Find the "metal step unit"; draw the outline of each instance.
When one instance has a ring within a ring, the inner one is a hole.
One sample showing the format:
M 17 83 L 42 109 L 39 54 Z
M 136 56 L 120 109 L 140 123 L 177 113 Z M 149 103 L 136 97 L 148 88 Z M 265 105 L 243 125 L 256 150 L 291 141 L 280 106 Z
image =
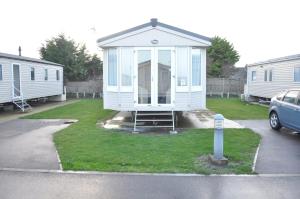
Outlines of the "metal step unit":
M 27 102 L 26 100 L 22 99 L 13 99 L 13 103 L 23 112 L 31 110 L 32 108 Z
M 31 110 L 32 108 L 23 97 L 23 93 L 18 89 L 14 87 L 14 91 L 16 92 L 17 90 L 18 96 L 15 96 L 15 93 L 12 99 L 13 105 L 14 103 L 16 107 L 17 107 L 23 112 Z
M 138 129 L 141 128 L 170 128 L 173 130 L 169 132 L 172 134 L 176 134 L 177 133 L 175 130 L 175 116 L 176 116 L 174 111 L 135 111 L 134 120 L 134 129 L 133 133 L 138 133 Z

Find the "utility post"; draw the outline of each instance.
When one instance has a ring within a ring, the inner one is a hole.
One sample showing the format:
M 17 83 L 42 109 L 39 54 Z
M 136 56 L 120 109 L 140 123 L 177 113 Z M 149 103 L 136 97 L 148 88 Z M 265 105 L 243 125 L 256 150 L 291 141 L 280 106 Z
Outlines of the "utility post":
M 224 137 L 223 139 L 224 129 L 224 118 L 222 114 L 216 114 L 214 118 L 214 154 L 209 157 L 211 163 L 218 165 L 225 165 L 228 163 L 228 159 L 226 159 L 223 155 L 223 143 Z

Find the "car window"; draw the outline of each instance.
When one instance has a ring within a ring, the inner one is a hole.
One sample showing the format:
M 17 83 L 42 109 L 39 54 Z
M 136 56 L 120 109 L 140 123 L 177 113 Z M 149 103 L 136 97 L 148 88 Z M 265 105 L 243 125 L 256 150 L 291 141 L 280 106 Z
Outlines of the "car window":
M 298 91 L 289 91 L 285 96 L 283 100 L 285 102 L 289 103 L 296 104 L 296 100 L 298 96 Z
M 283 92 L 279 93 L 276 97 L 276 99 L 281 101 L 283 98 L 286 92 Z
M 298 98 L 297 105 L 299 105 L 300 107 L 300 90 L 298 93 Z

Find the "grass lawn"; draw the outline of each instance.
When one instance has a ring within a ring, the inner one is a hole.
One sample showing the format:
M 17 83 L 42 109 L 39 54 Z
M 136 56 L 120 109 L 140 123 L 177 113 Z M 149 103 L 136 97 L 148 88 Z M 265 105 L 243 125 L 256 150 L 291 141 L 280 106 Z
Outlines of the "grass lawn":
M 223 98 L 207 98 L 207 108 L 217 113 L 221 113 L 222 114 L 228 119 L 237 120 L 258 119 L 267 119 L 268 117 L 268 109 L 269 108 L 258 105 L 251 104 L 244 102 L 243 102 L 238 98 L 231 98 L 227 99 Z
M 163 135 L 151 134 L 134 134 L 123 132 L 118 132 L 95 127 L 97 121 L 111 116 L 115 112 L 102 109 L 102 101 L 98 100 L 82 100 L 78 102 L 26 117 L 27 118 L 63 118 L 78 119 L 78 122 L 59 132 L 54 135 L 54 140 L 61 159 L 64 170 L 80 170 L 103 171 L 134 172 L 155 172 L 159 173 L 163 172 L 174 173 L 202 173 L 206 174 L 215 173 L 250 173 L 254 155 L 260 139 L 259 135 L 254 133 L 248 129 L 236 130 L 238 129 L 226 129 L 224 137 L 224 152 L 230 161 L 228 166 L 223 168 L 218 168 L 210 166 L 204 159 L 208 154 L 212 153 L 213 147 L 213 129 L 192 129 L 176 135 L 161 134 Z

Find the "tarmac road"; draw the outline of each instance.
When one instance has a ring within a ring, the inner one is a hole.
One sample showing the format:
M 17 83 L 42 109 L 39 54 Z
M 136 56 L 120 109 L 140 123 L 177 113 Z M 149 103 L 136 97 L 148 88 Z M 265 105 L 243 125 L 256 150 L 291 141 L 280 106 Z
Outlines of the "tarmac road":
M 246 127 L 251 129 L 256 132 L 262 136 L 262 138 L 257 159 L 255 172 L 262 174 L 300 174 L 300 134 L 297 134 L 285 128 L 283 128 L 279 131 L 272 130 L 269 125 L 268 120 L 239 120 L 238 123 Z
M 184 176 L 129 174 L 97 174 L 51 173 L 20 171 L 0 171 L 0 199 L 16 199 L 20 198 L 25 199 L 56 199 L 61 198 L 65 199 L 72 198 L 86 198 L 91 199 L 95 198 L 116 199 L 159 199 L 177 199 L 197 199 L 201 198 L 224 199 L 233 199 L 237 198 L 250 199 L 264 199 L 268 198 L 277 199 L 298 199 L 300 195 L 299 183 L 300 185 L 300 175 L 296 176 L 282 176 L 278 175 L 262 176 Z

